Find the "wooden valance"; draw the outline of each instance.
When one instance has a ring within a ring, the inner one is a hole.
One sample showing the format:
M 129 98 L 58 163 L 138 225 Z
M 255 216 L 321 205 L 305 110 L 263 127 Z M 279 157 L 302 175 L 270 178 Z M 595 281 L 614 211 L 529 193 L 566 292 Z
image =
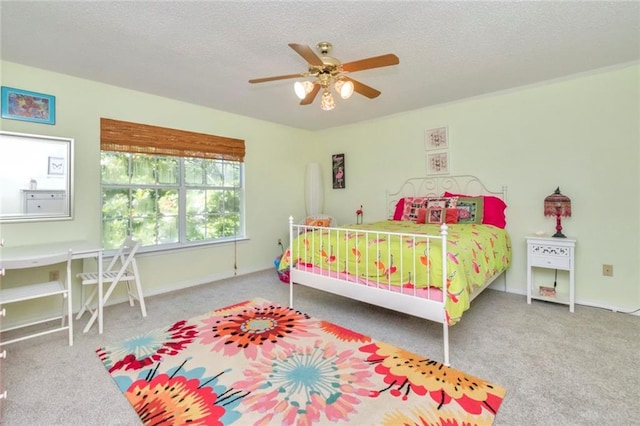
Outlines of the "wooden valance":
M 100 150 L 143 154 L 218 159 L 243 162 L 245 154 L 245 145 L 244 140 L 206 134 L 110 119 L 106 118 L 101 118 L 100 126 L 101 132 Z

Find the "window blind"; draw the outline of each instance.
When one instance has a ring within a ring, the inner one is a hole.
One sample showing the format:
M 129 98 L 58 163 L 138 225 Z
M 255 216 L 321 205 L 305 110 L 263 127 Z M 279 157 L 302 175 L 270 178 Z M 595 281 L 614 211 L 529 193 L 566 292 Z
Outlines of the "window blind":
M 101 137 L 100 144 L 101 150 L 156 155 L 164 155 L 200 158 L 218 159 L 243 162 L 245 154 L 245 140 L 193 132 L 104 118 L 101 118 L 100 125 Z

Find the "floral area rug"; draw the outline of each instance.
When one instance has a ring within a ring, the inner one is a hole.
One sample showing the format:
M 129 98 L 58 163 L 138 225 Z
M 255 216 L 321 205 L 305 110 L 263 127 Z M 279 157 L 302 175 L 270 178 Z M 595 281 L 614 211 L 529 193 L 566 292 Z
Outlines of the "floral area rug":
M 444 365 L 329 322 L 312 318 L 304 313 L 259 298 L 255 298 L 125 340 L 119 344 L 97 348 L 97 354 L 144 424 L 153 425 L 320 425 L 348 423 L 358 425 L 491 425 L 505 395 L 504 388 Z

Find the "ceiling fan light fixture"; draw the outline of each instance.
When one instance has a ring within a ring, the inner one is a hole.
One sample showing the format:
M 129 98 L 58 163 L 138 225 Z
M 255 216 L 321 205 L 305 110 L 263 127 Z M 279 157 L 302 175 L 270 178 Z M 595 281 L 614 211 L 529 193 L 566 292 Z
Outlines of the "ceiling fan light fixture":
M 339 93 L 342 99 L 349 99 L 353 93 L 354 91 L 354 86 L 352 82 L 350 81 L 345 81 L 340 79 L 336 81 L 334 85 L 335 91 Z
M 331 94 L 328 90 L 325 90 L 322 95 L 321 104 L 321 109 L 327 111 L 331 110 L 335 108 L 335 102 L 332 95 Z
M 302 100 L 303 99 L 310 93 L 313 88 L 313 83 L 309 81 L 305 81 L 301 82 L 299 81 L 295 83 L 294 84 L 294 90 L 296 94 L 297 97 Z

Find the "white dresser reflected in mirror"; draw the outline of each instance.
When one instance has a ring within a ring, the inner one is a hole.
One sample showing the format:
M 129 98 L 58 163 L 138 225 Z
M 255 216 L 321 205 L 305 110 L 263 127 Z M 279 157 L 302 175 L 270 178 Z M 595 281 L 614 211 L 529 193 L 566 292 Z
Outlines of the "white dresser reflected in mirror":
M 73 184 L 72 176 L 73 170 L 73 139 L 57 137 L 7 132 L 2 131 L 0 135 L 0 222 L 40 221 L 72 219 Z

